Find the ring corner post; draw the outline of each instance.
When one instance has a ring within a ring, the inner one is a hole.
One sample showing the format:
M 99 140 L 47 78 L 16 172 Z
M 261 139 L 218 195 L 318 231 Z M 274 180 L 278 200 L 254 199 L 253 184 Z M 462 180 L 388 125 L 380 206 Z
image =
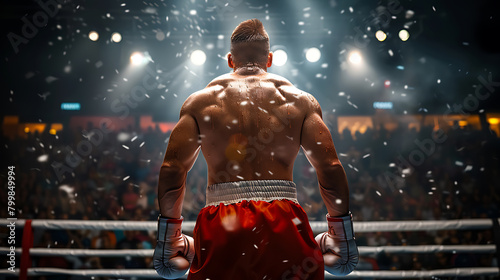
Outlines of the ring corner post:
M 33 231 L 31 223 L 32 223 L 32 220 L 26 220 L 24 225 L 22 241 L 22 250 L 20 267 L 19 278 L 21 280 L 27 280 L 28 278 L 27 272 L 31 265 L 30 250 L 33 246 Z

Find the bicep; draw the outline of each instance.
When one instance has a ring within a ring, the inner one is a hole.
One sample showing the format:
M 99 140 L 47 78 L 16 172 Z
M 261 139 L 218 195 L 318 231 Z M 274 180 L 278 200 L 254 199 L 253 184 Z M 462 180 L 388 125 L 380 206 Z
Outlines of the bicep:
M 164 159 L 164 164 L 175 165 L 188 171 L 192 166 L 196 160 L 201 146 L 199 140 L 199 131 L 197 123 L 195 119 L 192 115 L 186 113 L 181 115 L 181 116 L 171 133 Z
M 321 118 L 320 111 L 315 111 L 306 116 L 303 124 L 301 136 L 301 145 L 307 158 L 313 167 L 318 170 L 318 169 L 327 168 L 334 164 L 338 164 L 339 162 L 333 141 L 329 129 Z

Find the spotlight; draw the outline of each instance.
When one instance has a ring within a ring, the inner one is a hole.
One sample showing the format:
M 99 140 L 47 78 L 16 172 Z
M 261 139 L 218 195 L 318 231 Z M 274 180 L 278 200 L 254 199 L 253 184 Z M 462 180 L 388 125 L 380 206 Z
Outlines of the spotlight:
M 378 40 L 382 42 L 383 41 L 387 38 L 387 37 L 386 33 L 381 30 L 378 30 L 375 35 L 375 36 Z
M 321 54 L 320 50 L 314 47 L 312 48 L 307 49 L 306 54 L 306 59 L 310 62 L 316 62 L 320 59 L 321 55 Z
M 131 64 L 137 66 L 143 64 L 145 60 L 145 57 L 143 53 L 139 52 L 134 52 L 130 57 Z
M 97 41 L 99 37 L 99 34 L 95 31 L 90 31 L 88 36 L 91 41 Z
M 359 51 L 351 51 L 348 56 L 348 61 L 352 64 L 356 65 L 360 65 L 362 61 L 362 57 Z
M 194 65 L 198 65 L 199 66 L 204 64 L 206 60 L 206 55 L 203 51 L 199 50 L 196 50 L 191 53 L 190 58 L 191 61 Z
M 273 64 L 277 66 L 283 66 L 287 61 L 287 53 L 283 50 L 279 49 L 273 52 Z
M 384 83 L 384 85 L 386 88 L 390 87 L 391 83 L 390 80 L 386 80 Z
M 113 42 L 118 43 L 122 40 L 122 37 L 120 33 L 116 32 L 112 34 L 111 39 Z
M 409 39 L 410 35 L 408 31 L 404 29 L 403 29 L 399 32 L 399 36 L 402 41 L 407 41 Z

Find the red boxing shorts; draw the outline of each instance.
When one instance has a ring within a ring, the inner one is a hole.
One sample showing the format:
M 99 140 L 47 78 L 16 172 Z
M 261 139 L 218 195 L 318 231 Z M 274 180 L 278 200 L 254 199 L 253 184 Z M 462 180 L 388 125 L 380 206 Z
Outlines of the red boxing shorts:
M 195 250 L 195 256 L 187 280 L 255 280 L 270 279 L 277 280 L 288 279 L 315 280 L 324 279 L 324 268 L 323 257 L 319 247 L 316 243 L 306 214 L 298 203 L 296 196 L 296 187 L 293 182 L 282 180 L 258 180 L 252 181 L 231 182 L 211 185 L 207 189 L 207 204 L 199 213 L 194 230 Z

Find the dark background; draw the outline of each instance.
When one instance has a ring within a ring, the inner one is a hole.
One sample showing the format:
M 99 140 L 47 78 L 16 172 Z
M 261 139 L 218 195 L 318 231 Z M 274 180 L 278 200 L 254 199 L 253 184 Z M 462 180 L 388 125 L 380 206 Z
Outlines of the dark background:
M 75 0 L 62 3 L 58 11 L 24 43 L 19 43 L 17 54 L 8 36 L 13 33 L 22 36 L 23 26 L 45 10 L 35 1 L 2 1 L 0 10 L 2 46 L 1 108 L 3 115 L 19 115 L 21 122 L 56 122 L 75 114 L 90 115 L 120 115 L 110 110 L 111 102 L 124 96 L 140 81 L 124 80 L 130 54 L 135 50 L 148 51 L 153 61 L 146 66 L 158 70 L 157 76 L 162 82 L 161 88 L 148 91 L 148 98 L 130 110 L 133 115 L 152 114 L 157 121 L 176 121 L 181 104 L 189 94 L 204 87 L 211 79 L 230 70 L 223 59 L 228 51 L 230 33 L 239 22 L 251 18 L 258 18 L 262 20 L 271 38 L 271 46 L 284 46 L 288 54 L 288 63 L 282 67 L 273 66 L 269 71 L 285 76 L 300 88 L 316 96 L 326 111 L 334 110 L 340 115 L 373 115 L 372 101 L 394 101 L 394 113 L 443 113 L 448 105 L 462 104 L 467 95 L 474 93 L 480 75 L 493 81 L 499 81 L 500 45 L 498 38 L 500 26 L 499 1 L 316 1 L 312 3 L 300 1 L 172 1 L 89 1 Z M 352 75 L 341 66 L 349 49 L 359 49 L 371 71 L 360 75 Z M 198 48 L 206 52 L 208 61 L 201 67 L 194 67 L 189 61 L 189 53 Z M 476 110 L 497 111 L 499 107 L 499 95 L 494 92 L 487 102 L 482 102 Z M 305 59 L 304 50 L 315 46 L 321 50 L 321 59 L 314 64 Z M 60 102 L 78 102 L 82 104 L 81 112 L 60 111 Z M 396 35 L 405 25 L 409 25 L 410 39 L 404 43 Z M 385 30 L 389 37 L 383 42 L 376 41 L 374 34 L 377 29 Z M 119 44 L 109 41 L 112 32 L 120 32 L 124 38 Z M 99 32 L 100 38 L 95 42 L 88 40 L 88 33 L 92 30 Z M 163 41 L 157 39 L 158 31 L 168 36 Z M 384 80 L 391 80 L 390 88 L 384 88 Z M 413 11 L 413 16 L 407 18 L 408 11 Z M 196 15 L 190 15 L 190 10 L 196 10 Z M 213 44 L 214 48 L 208 49 L 207 44 Z

